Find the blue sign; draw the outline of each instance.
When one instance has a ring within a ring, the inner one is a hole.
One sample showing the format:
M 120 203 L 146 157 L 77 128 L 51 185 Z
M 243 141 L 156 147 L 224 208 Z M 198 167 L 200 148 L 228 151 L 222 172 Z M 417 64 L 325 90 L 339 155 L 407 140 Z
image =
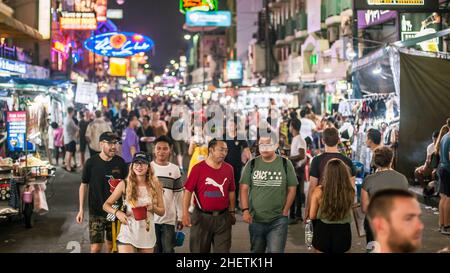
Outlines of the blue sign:
M 20 152 L 24 151 L 25 147 L 25 139 L 27 128 L 26 122 L 27 122 L 26 111 L 17 111 L 15 112 L 6 112 L 7 120 L 6 126 L 7 132 L 7 144 L 9 152 Z M 27 146 L 28 151 L 35 151 L 35 146 L 31 143 L 27 141 L 28 148 Z
M 22 74 L 26 74 L 27 72 L 27 67 L 25 63 L 18 62 L 7 59 L 0 58 L 0 70 L 17 73 Z
M 191 11 L 186 13 L 186 25 L 190 27 L 230 27 L 232 20 L 231 11 L 212 11 L 208 12 L 198 11 Z
M 239 61 L 228 61 L 227 64 L 227 76 L 228 80 L 241 80 L 242 78 L 242 73 L 243 67 L 241 62 Z
M 86 40 L 84 44 L 85 48 L 99 55 L 110 57 L 120 57 L 118 58 L 134 56 L 138 53 L 150 51 L 154 46 L 154 42 L 149 38 L 145 36 L 135 33 L 127 32 L 112 32 L 99 35 L 93 36 Z

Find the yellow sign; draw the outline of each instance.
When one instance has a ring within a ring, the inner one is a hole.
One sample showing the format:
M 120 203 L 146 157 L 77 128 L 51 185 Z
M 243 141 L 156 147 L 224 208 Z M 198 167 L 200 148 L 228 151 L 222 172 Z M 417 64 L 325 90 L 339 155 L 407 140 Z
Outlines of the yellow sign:
M 368 0 L 368 4 L 371 5 L 424 5 L 425 0 Z
M 62 30 L 96 30 L 97 28 L 97 20 L 95 14 L 95 13 L 68 12 L 67 12 L 62 12 L 62 14 L 60 18 L 60 26 Z
M 62 43 L 57 41 L 55 42 L 54 43 L 53 48 L 57 51 L 62 52 L 60 53 L 65 53 L 65 45 Z
M 127 75 L 127 70 L 129 61 L 128 59 L 118 58 L 110 58 L 110 73 L 108 73 L 112 76 L 121 77 L 126 77 Z
M 439 0 L 358 0 L 354 2 L 354 8 L 357 10 L 399 10 L 403 12 L 407 10 L 412 10 L 416 12 L 419 11 L 423 11 L 427 10 L 431 12 L 439 9 Z

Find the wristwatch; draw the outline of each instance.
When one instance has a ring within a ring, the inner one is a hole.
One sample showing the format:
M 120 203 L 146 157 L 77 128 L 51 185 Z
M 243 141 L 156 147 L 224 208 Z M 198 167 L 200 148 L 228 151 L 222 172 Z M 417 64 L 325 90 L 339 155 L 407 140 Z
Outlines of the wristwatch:
M 249 211 L 249 208 L 244 208 L 240 211 L 242 211 L 242 213 L 246 211 Z

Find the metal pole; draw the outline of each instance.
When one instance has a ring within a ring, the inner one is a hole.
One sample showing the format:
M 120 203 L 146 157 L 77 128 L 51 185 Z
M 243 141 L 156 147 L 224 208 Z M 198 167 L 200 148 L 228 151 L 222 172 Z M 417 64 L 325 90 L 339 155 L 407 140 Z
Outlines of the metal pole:
M 352 26 L 353 45 L 353 50 L 356 55 L 356 58 L 359 58 L 359 53 L 358 28 L 358 22 L 357 9 L 355 8 L 355 4 L 356 0 L 353 0 L 352 11 L 353 15 L 352 20 L 353 21 Z
M 269 34 L 270 28 L 270 19 L 269 4 L 269 0 L 265 0 L 265 41 L 266 45 L 265 45 L 266 65 L 266 86 L 270 85 L 271 79 L 271 55 L 270 57 L 271 51 L 271 44 L 269 40 L 270 36 Z
M 203 93 L 205 90 L 205 58 L 204 54 L 205 55 L 203 46 L 201 46 L 201 50 L 202 66 L 202 71 L 203 69 L 202 75 L 203 80 L 202 97 L 202 104 L 203 102 Z M 200 34 L 201 39 L 201 43 L 203 43 L 204 33 L 204 29 L 202 26 L 201 36 Z
M 96 43 L 96 37 L 95 30 L 93 31 L 94 41 L 94 45 L 93 60 L 94 69 L 93 80 L 95 84 L 96 81 L 96 52 L 95 54 L 96 50 L 95 51 Z

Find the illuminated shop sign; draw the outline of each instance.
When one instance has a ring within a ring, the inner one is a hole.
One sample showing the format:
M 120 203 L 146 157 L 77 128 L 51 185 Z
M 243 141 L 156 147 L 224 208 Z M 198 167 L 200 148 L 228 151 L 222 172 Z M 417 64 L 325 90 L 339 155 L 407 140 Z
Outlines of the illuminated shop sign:
M 189 11 L 217 11 L 218 9 L 218 0 L 180 0 L 180 12 L 184 14 Z
M 383 10 L 360 10 L 357 12 L 358 20 L 358 27 L 359 29 L 363 29 L 372 26 L 381 24 L 388 21 L 396 19 L 398 14 L 397 11 Z
M 186 13 L 186 25 L 190 27 L 227 27 L 231 26 L 231 12 L 227 11 L 206 12 L 198 11 L 190 11 Z
M 66 48 L 64 44 L 60 42 L 57 41 L 53 43 L 53 49 L 59 52 L 64 53 L 65 53 L 66 49 L 65 51 Z
M 97 29 L 97 21 L 95 13 L 91 12 L 63 12 L 61 13 L 60 22 L 60 26 L 62 30 L 93 30 Z
M 433 10 L 438 9 L 439 5 L 438 0 L 358 0 L 354 1 L 355 9 L 360 10 L 403 10 Z
M 107 12 L 107 18 L 110 19 L 123 19 L 123 10 L 121 9 L 108 9 Z
M 227 76 L 228 80 L 240 80 L 242 79 L 242 75 L 243 67 L 241 62 L 239 61 L 228 61 L 227 64 Z
M 95 5 L 95 9 L 97 17 L 97 21 L 100 22 L 105 22 L 107 19 L 107 0 L 97 0 Z
M 38 25 L 39 31 L 43 38 L 44 39 L 49 39 L 50 37 L 50 33 L 51 17 L 50 13 L 51 7 L 51 1 L 49 0 L 39 0 L 39 21 Z
M 151 50 L 154 46 L 154 42 L 149 38 L 145 36 L 139 34 L 128 32 L 112 32 L 90 37 L 85 41 L 84 46 L 87 49 L 99 55 L 111 57 L 129 57 L 141 52 L 146 52 Z
M 28 73 L 27 72 L 27 67 L 25 63 L 22 63 L 6 59 L 0 58 L 0 70 L 17 73 L 24 74 Z
M 402 13 L 400 22 L 401 26 L 401 41 L 406 41 L 406 40 L 423 36 L 436 33 L 439 29 L 439 25 L 441 21 L 440 16 L 436 13 L 431 14 L 423 13 Z M 435 38 L 419 43 L 418 46 L 424 51 L 435 52 L 439 51 L 440 38 Z

